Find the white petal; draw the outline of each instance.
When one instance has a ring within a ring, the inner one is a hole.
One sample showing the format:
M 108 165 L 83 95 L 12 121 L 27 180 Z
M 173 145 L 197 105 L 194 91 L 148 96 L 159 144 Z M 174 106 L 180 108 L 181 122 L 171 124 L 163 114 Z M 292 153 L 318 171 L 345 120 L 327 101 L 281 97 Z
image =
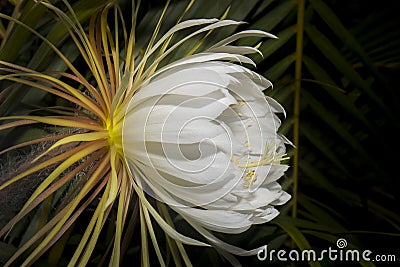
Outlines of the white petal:
M 242 197 L 238 198 L 238 202 L 231 208 L 235 210 L 236 211 L 247 211 L 251 212 L 258 208 L 263 207 L 269 205 L 280 198 L 282 194 L 283 191 L 279 192 L 280 191 L 270 190 L 262 187 L 257 190 L 253 192 L 251 192 L 247 191 L 247 195 L 241 194 Z
M 261 248 L 262 247 L 254 249 L 248 251 L 235 246 L 229 244 L 219 239 L 199 225 L 198 225 L 192 220 L 186 217 L 184 217 L 193 227 L 194 228 L 202 235 L 214 246 L 220 247 L 222 249 L 236 255 L 243 256 L 247 256 L 256 255 L 257 253 Z
M 221 45 L 226 45 L 235 41 L 242 38 L 247 37 L 264 37 L 277 38 L 276 36 L 266 32 L 258 30 L 245 30 L 247 31 L 242 31 L 238 33 L 232 35 L 226 38 L 214 45 L 212 46 L 214 47 L 223 46 Z
M 213 48 L 208 49 L 207 52 L 210 53 L 224 53 L 237 54 L 244 55 L 248 54 L 259 53 L 262 55 L 260 51 L 257 49 L 252 47 L 244 46 L 230 46 L 226 45 L 228 46 L 221 46 Z
M 218 19 L 192 19 L 194 20 L 190 20 L 184 21 L 178 24 L 171 28 L 168 32 L 164 34 L 150 50 L 145 56 L 143 60 L 141 61 L 143 62 L 155 52 L 160 46 L 164 44 L 166 40 L 176 32 L 177 32 L 184 29 L 205 24 L 209 24 L 214 23 L 218 21 Z
M 239 54 L 221 53 L 199 53 L 183 59 L 175 61 L 175 62 L 168 65 L 162 68 L 155 73 L 155 75 L 158 75 L 168 70 L 174 69 L 179 66 L 182 67 L 188 66 L 194 63 L 200 63 L 204 64 L 206 63 L 210 63 L 210 61 L 219 61 L 223 60 L 236 62 L 249 64 L 255 67 L 256 66 L 254 62 L 249 58 L 245 56 Z
M 228 172 L 207 184 L 203 184 L 199 186 L 182 186 L 177 183 L 170 182 L 170 177 L 159 171 L 157 171 L 153 168 L 142 164 L 139 162 L 132 162 L 143 174 L 142 179 L 158 188 L 163 188 L 176 198 L 179 198 L 194 206 L 200 206 L 216 200 L 222 197 L 232 190 L 240 178 L 234 173 Z M 181 178 L 187 181 L 192 178 L 188 175 Z M 199 176 L 199 178 L 205 178 L 205 176 Z
M 241 233 L 245 231 L 251 227 L 252 223 L 249 219 L 252 215 L 239 213 L 234 211 L 224 210 L 203 210 L 196 208 L 178 208 L 180 207 L 174 209 L 182 215 L 186 217 L 190 217 L 190 219 L 201 225 L 205 228 L 211 230 L 224 233 L 235 234 Z
M 254 224 L 260 224 L 268 222 L 275 218 L 275 217 L 279 215 L 279 211 L 278 211 L 274 208 L 270 206 L 263 209 L 259 209 L 255 211 L 254 215 L 251 219 L 251 220 L 253 223 Z
M 271 202 L 271 205 L 282 205 L 284 204 L 291 199 L 291 195 L 284 191 L 282 191 L 282 193 L 279 199 L 278 199 L 273 202 Z
M 144 85 L 136 92 L 131 101 L 130 106 L 134 106 L 144 100 L 144 99 L 156 96 L 160 97 L 166 94 L 183 95 L 195 97 L 207 95 L 217 90 L 220 90 L 226 87 L 229 83 L 226 76 L 225 80 L 217 73 L 201 67 L 197 65 L 193 64 L 189 66 L 177 67 L 158 76 L 150 80 L 150 82 Z

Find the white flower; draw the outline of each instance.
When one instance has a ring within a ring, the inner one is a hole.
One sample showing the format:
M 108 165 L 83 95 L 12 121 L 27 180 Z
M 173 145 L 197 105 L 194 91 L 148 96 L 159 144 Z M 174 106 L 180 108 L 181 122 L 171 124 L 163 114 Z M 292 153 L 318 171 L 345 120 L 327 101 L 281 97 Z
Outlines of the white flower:
M 257 254 L 258 249 L 247 251 L 224 242 L 213 235 L 212 231 L 224 233 L 242 233 L 255 224 L 268 222 L 279 214 L 274 206 L 287 202 L 290 197 L 277 182 L 288 167 L 280 162 L 285 159 L 285 138 L 276 133 L 281 123 L 275 113 L 285 112 L 276 101 L 264 95 L 263 90 L 272 86 L 268 80 L 246 68 L 241 64 L 256 64 L 245 55 L 259 52 L 256 48 L 229 44 L 243 37 L 275 37 L 262 31 L 248 30 L 231 35 L 201 53 L 195 54 L 198 49 L 207 46 L 206 37 L 219 28 L 239 25 L 241 22 L 213 19 L 196 19 L 178 23 L 158 39 L 158 34 L 167 8 L 167 4 L 145 49 L 138 51 L 135 35 L 136 16 L 132 18 L 132 28 L 128 38 L 125 26 L 123 35 L 118 33 L 119 9 L 116 1 L 115 33 L 107 27 L 108 11 L 112 6 L 111 2 L 92 16 L 88 34 L 79 23 L 71 7 L 65 2 L 72 17 L 46 1 L 39 1 L 51 10 L 68 26 L 69 32 L 89 70 L 90 81 L 86 79 L 51 42 L 34 30 L 25 25 L 53 49 L 64 61 L 70 70 L 56 74 L 61 80 L 50 73 L 41 73 L 10 63 L 0 61 L 5 73 L 0 79 L 35 88 L 54 95 L 77 106 L 73 113 L 70 108 L 54 108 L 54 113 L 62 116 L 38 116 L 34 115 L 1 117 L 0 120 L 13 120 L 1 126 L 0 131 L 32 123 L 41 123 L 74 129 L 70 133 L 36 139 L 2 150 L 0 154 L 26 145 L 57 140 L 50 148 L 37 157 L 35 161 L 57 148 L 53 158 L 38 162 L 0 186 L 0 190 L 42 169 L 51 168 L 51 172 L 36 189 L 16 217 L 0 230 L 0 236 L 4 235 L 24 216 L 34 209 L 49 196 L 63 192 L 66 184 L 70 185 L 63 201 L 55 207 L 56 213 L 50 216 L 48 222 L 14 253 L 5 266 L 10 265 L 28 249 L 32 250 L 21 265 L 31 265 L 64 234 L 86 208 L 97 206 L 68 265 L 86 266 L 104 226 L 116 209 L 114 238 L 110 260 L 110 266 L 119 266 L 126 225 L 135 221 L 138 209 L 140 213 L 142 263 L 149 266 L 148 233 L 161 266 L 166 266 L 152 224 L 152 218 L 177 243 L 167 242 L 174 259 L 178 260 L 177 249 L 187 265 L 191 265 L 182 244 L 205 246 L 212 245 L 234 265 L 239 264 L 228 252 L 239 255 Z M 155 208 L 148 200 L 144 192 L 169 206 L 178 213 L 196 230 L 207 239 L 207 243 L 184 236 L 176 230 L 164 204 L 159 202 Z M 183 43 L 195 36 L 202 37 L 183 59 L 173 62 L 169 58 Z M 73 182 L 81 170 L 84 174 L 77 183 Z M 125 46 L 115 39 L 125 35 Z M 73 149 L 65 152 L 63 146 L 72 144 Z M 68 80 L 81 85 L 77 88 L 69 84 Z M 175 36 L 184 30 L 184 37 Z M 190 1 L 186 12 L 194 1 Z
M 273 99 L 264 95 L 263 90 L 272 86 L 268 80 L 245 67 L 226 61 L 255 64 L 242 54 L 257 52 L 254 48 L 229 46 L 226 44 L 238 38 L 234 36 L 222 41 L 204 53 L 196 54 L 170 64 L 156 72 L 137 90 L 130 103 L 125 116 L 122 143 L 124 154 L 136 180 L 148 194 L 161 201 L 166 203 L 183 217 L 213 244 L 235 254 L 246 255 L 255 251 L 248 252 L 229 245 L 215 238 L 208 230 L 226 233 L 242 233 L 253 225 L 270 221 L 280 213 L 273 206 L 283 204 L 290 199 L 290 195 L 283 191 L 277 181 L 287 169 L 281 162 L 285 157 L 285 138 L 277 133 L 281 122 L 275 113 L 284 112 L 283 107 Z M 258 33 L 267 34 L 259 31 L 253 31 Z

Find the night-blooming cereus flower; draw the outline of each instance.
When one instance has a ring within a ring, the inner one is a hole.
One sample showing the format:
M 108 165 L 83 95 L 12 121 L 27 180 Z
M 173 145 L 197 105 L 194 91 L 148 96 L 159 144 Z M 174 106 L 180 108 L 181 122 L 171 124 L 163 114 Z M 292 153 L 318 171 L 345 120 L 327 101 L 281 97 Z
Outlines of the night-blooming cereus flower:
M 162 36 L 158 36 L 167 5 L 146 48 L 136 48 L 135 24 L 138 7 L 133 8 L 132 30 L 129 34 L 118 24 L 127 21 L 120 18 L 121 11 L 117 1 L 112 1 L 94 14 L 86 33 L 75 16 L 70 16 L 45 0 L 39 2 L 51 10 L 65 23 L 89 74 L 81 74 L 53 43 L 26 25 L 20 24 L 33 33 L 56 53 L 68 68 L 66 72 L 39 72 L 8 62 L 0 61 L 2 71 L 6 73 L 0 79 L 38 89 L 69 102 L 68 107 L 53 107 L 44 109 L 48 114 L 1 117 L 0 121 L 13 120 L 0 126 L 0 131 L 18 126 L 37 123 L 74 129 L 70 131 L 59 132 L 52 136 L 31 140 L 0 151 L 0 155 L 14 149 L 43 142 L 55 141 L 48 150 L 37 157 L 29 168 L 1 185 L 0 190 L 21 179 L 47 168 L 52 172 L 45 177 L 16 217 L 0 230 L 0 236 L 5 235 L 20 220 L 52 196 L 55 204 L 44 225 L 7 261 L 6 266 L 11 266 L 19 257 L 25 257 L 22 266 L 30 265 L 55 244 L 78 220 L 83 212 L 92 215 L 69 262 L 69 266 L 85 266 L 90 260 L 104 226 L 107 225 L 108 248 L 103 260 L 110 259 L 110 266 L 119 266 L 123 247 L 129 246 L 129 236 L 136 223 L 140 222 L 142 265 L 149 266 L 148 232 L 160 265 L 165 264 L 153 225 L 155 221 L 170 238 L 168 244 L 174 261 L 181 262 L 179 256 L 190 266 L 190 261 L 182 244 L 205 246 L 211 245 L 234 264 L 238 263 L 229 253 L 240 255 L 255 255 L 259 249 L 247 251 L 227 243 L 215 237 L 212 232 L 232 234 L 242 233 L 253 225 L 268 222 L 279 214 L 274 206 L 284 204 L 290 198 L 277 181 L 288 167 L 281 162 L 286 160 L 285 145 L 288 141 L 277 133 L 280 123 L 277 113 L 284 113 L 283 108 L 273 99 L 265 96 L 263 91 L 272 86 L 269 81 L 246 67 L 255 63 L 245 55 L 259 52 L 256 48 L 231 44 L 244 37 L 275 37 L 260 30 L 248 30 L 237 33 L 211 45 L 204 38 L 191 44 L 193 49 L 184 53 L 178 61 L 168 61 L 169 56 L 178 52 L 181 45 L 197 36 L 217 32 L 219 28 L 242 24 L 233 20 L 199 19 L 179 22 Z M 184 235 L 175 226 L 167 206 L 174 210 L 205 238 L 201 241 Z M 113 6 L 115 17 L 113 31 L 107 24 Z M 183 29 L 186 34 L 180 39 L 174 37 Z M 63 2 L 71 14 L 75 13 L 67 2 Z M 13 20 L 5 15 L 0 14 L 1 18 Z M 118 39 L 124 35 L 124 44 Z M 198 53 L 199 47 L 207 47 Z
M 205 53 L 185 58 L 162 69 L 136 92 L 130 103 L 124 121 L 122 146 L 124 150 L 124 155 L 139 184 L 152 196 L 168 204 L 191 224 L 211 230 L 226 233 L 240 233 L 246 230 L 252 225 L 269 221 L 279 214 L 273 205 L 280 205 L 288 201 L 290 197 L 276 181 L 288 167 L 279 163 L 285 156 L 285 139 L 276 133 L 281 123 L 275 113 L 284 112 L 283 108 L 273 99 L 264 95 L 263 90 L 271 86 L 270 82 L 261 76 L 242 66 L 212 59 L 218 57 L 218 53 Z

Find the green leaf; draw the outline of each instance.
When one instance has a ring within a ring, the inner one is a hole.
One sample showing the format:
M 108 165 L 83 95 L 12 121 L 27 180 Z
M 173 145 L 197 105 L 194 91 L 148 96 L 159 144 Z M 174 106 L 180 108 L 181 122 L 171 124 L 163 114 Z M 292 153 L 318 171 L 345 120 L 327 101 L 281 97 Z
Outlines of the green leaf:
M 315 45 L 330 62 L 353 84 L 361 89 L 370 97 L 372 101 L 379 105 L 382 109 L 388 113 L 387 108 L 381 99 L 373 92 L 371 88 L 366 81 L 361 78 L 359 74 L 355 71 L 348 61 L 344 58 L 336 47 L 331 43 L 329 39 L 314 26 L 308 24 L 305 28 L 307 34 Z
M 302 134 L 312 144 L 325 156 L 332 162 L 334 166 L 336 166 L 342 171 L 344 175 L 348 175 L 348 172 L 345 166 L 334 152 L 334 151 L 330 146 L 329 142 L 328 142 L 323 138 L 323 134 L 319 133 L 318 134 L 318 130 L 313 128 L 309 123 L 304 123 L 304 122 L 300 125 L 300 129 Z
M 0 59 L 6 61 L 15 61 L 23 46 L 24 46 L 31 41 L 32 33 L 23 27 L 18 25 L 14 25 L 11 21 L 9 25 L 15 26 L 11 34 L 9 35 L 7 39 L 4 39 L 0 50 Z M 47 9 L 43 6 L 32 1 L 25 1 L 26 5 L 20 10 L 21 17 L 18 19 L 34 29 L 38 23 L 43 17 Z
M 274 223 L 278 225 L 280 227 L 289 235 L 299 248 L 301 250 L 308 250 L 312 249 L 308 241 L 299 229 L 290 222 L 292 221 L 286 220 L 288 219 L 282 217 L 278 217 L 278 218 L 274 220 Z M 321 265 L 317 262 L 310 261 L 308 262 L 310 266 L 314 266 L 316 267 Z
M 293 55 L 289 55 L 284 58 L 277 64 L 274 65 L 267 70 L 263 75 L 273 82 L 276 80 L 286 72 L 289 67 L 293 64 L 294 60 L 294 56 Z
M 261 29 L 270 32 L 281 22 L 288 16 L 290 12 L 294 11 L 296 7 L 296 3 L 295 1 L 287 0 L 283 0 L 278 2 L 280 3 L 270 11 L 269 12 L 265 12 L 263 16 L 258 20 L 252 24 L 252 28 Z
M 344 108 L 350 115 L 358 120 L 368 127 L 369 130 L 373 132 L 375 131 L 371 124 L 365 117 L 362 113 L 355 105 L 351 98 L 350 98 L 341 91 L 340 92 L 339 88 L 325 70 L 320 66 L 310 57 L 304 56 L 303 60 L 304 64 L 310 72 L 315 78 L 316 82 L 320 82 L 322 86 L 329 95 L 335 100 L 337 104 Z
M 58 58 L 54 59 L 54 51 L 46 43 L 42 43 L 30 60 L 28 67 L 35 70 L 46 68 L 46 70 L 55 71 L 63 71 L 67 68 L 61 59 Z M 16 86 L 10 94 L 8 94 L 6 100 L 0 104 L 0 115 L 6 115 L 11 113 L 18 107 L 21 99 L 32 105 L 40 101 L 46 94 L 36 92 L 23 98 L 28 92 L 26 87 Z M 17 25 L 20 32 L 13 33 L 3 49 L 0 50 L 0 59 L 7 61 L 15 62 L 14 54 L 20 50 L 19 46 L 24 45 L 29 38 L 34 34 L 21 26 Z M 107 0 L 86 0 L 77 2 L 74 6 L 78 20 L 82 23 L 88 20 L 95 10 L 102 6 Z M 56 45 L 60 45 L 68 35 L 68 31 L 63 21 L 57 21 L 49 31 L 46 37 L 50 42 Z M 27 17 L 26 22 L 23 18 L 21 21 L 26 23 L 28 27 L 35 29 L 39 19 L 43 18 L 43 13 L 48 9 L 40 4 L 36 4 L 33 8 L 23 14 Z M 72 61 L 78 56 L 79 52 L 77 49 L 71 50 L 70 43 L 67 43 L 65 48 L 61 49 Z M 29 0 L 28 3 L 34 3 Z M 30 12 L 34 12 L 32 16 Z M 34 100 L 33 104 L 30 100 Z
M 361 145 L 358 139 L 354 136 L 343 126 L 335 115 L 330 111 L 325 108 L 322 103 L 321 103 L 305 90 L 303 90 L 302 93 L 303 99 L 315 110 L 317 115 L 330 127 L 331 127 L 332 131 L 337 133 L 342 139 L 344 141 L 358 153 L 362 157 L 366 160 L 373 166 L 377 169 L 380 169 L 373 160 L 369 156 L 365 150 Z
M 0 263 L 2 262 L 6 262 L 17 250 L 17 248 L 12 245 L 2 242 L 0 242 Z
M 334 181 L 330 181 L 328 177 L 322 173 L 311 163 L 306 160 L 302 159 L 300 159 L 299 163 L 299 167 L 304 174 L 306 175 L 307 179 L 311 179 L 313 181 L 309 181 L 315 186 L 318 186 L 320 189 L 325 191 L 331 193 L 331 195 L 343 200 L 343 195 L 341 191 L 334 185 Z
M 324 207 L 319 201 L 306 196 L 307 195 L 302 195 L 299 199 L 300 204 L 310 213 L 311 219 L 317 223 L 318 225 L 322 225 L 329 229 L 330 233 L 340 232 L 344 232 L 347 230 L 336 220 L 338 219 L 331 215 L 336 215 L 337 212 L 331 210 L 331 208 Z M 318 227 L 314 227 L 314 231 L 318 229 Z
M 337 36 L 349 47 L 355 52 L 376 77 L 379 77 L 382 81 L 383 79 L 375 67 L 372 61 L 359 43 L 352 34 L 348 31 L 335 14 L 329 7 L 329 6 L 320 0 L 309 0 L 316 11 Z
M 270 39 L 262 43 L 262 44 L 259 49 L 263 55 L 263 58 L 266 59 L 270 56 L 272 55 L 279 49 L 283 46 L 294 36 L 296 32 L 295 30 L 295 26 L 292 26 L 280 32 L 276 35 L 279 39 Z

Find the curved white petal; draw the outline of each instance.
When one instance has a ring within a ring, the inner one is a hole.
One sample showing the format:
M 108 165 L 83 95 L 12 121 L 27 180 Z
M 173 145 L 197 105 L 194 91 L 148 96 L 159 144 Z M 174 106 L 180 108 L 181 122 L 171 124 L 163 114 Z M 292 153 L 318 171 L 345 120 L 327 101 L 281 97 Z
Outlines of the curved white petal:
M 227 210 L 218 210 L 216 209 L 212 210 L 193 208 L 183 208 L 175 207 L 174 209 L 180 214 L 189 218 L 199 224 L 203 227 L 210 230 L 224 233 L 235 234 L 241 233 L 247 230 L 251 227 L 252 223 L 250 220 L 251 214 L 240 213 L 235 211 Z
M 241 248 L 231 245 L 219 239 L 212 234 L 208 231 L 189 218 L 185 217 L 184 217 L 192 226 L 212 244 L 217 247 L 219 247 L 229 252 L 230 253 L 240 256 L 247 256 L 256 255 L 257 253 L 261 248 L 258 248 L 250 250 L 245 250 Z
M 156 96 L 162 97 L 166 94 L 181 95 L 194 97 L 203 96 L 225 87 L 229 84 L 229 80 L 221 76 L 217 73 L 206 68 L 202 68 L 198 65 L 194 64 L 189 67 L 185 66 L 177 67 L 172 70 L 166 71 L 159 75 L 155 75 L 147 84 L 142 85 L 135 94 L 131 101 L 130 106 L 133 107 L 145 99 Z
M 182 205 L 197 206 L 206 205 L 206 204 L 222 197 L 234 188 L 238 181 L 239 176 L 234 173 L 229 173 L 218 177 L 210 183 L 197 186 L 183 186 L 179 183 L 175 181 L 170 181 L 177 176 L 169 176 L 161 172 L 154 171 L 154 168 L 147 166 L 139 162 L 133 162 L 133 164 L 143 172 L 142 180 L 155 186 L 167 190 L 171 195 L 184 201 Z M 161 196 L 154 196 L 154 197 L 171 204 Z M 185 181 L 187 182 L 189 178 L 185 176 Z
M 279 215 L 279 211 L 278 211 L 274 208 L 271 206 L 268 207 L 263 209 L 257 209 L 253 214 L 253 218 L 252 216 L 251 220 L 253 223 L 254 224 L 262 224 L 266 222 L 268 222 L 275 218 L 275 217 Z
M 257 37 L 263 37 L 278 38 L 274 35 L 263 31 L 257 30 L 245 30 L 247 31 L 242 31 L 238 33 L 232 35 L 226 38 L 215 44 L 212 48 L 215 47 L 226 45 L 244 37 Z

